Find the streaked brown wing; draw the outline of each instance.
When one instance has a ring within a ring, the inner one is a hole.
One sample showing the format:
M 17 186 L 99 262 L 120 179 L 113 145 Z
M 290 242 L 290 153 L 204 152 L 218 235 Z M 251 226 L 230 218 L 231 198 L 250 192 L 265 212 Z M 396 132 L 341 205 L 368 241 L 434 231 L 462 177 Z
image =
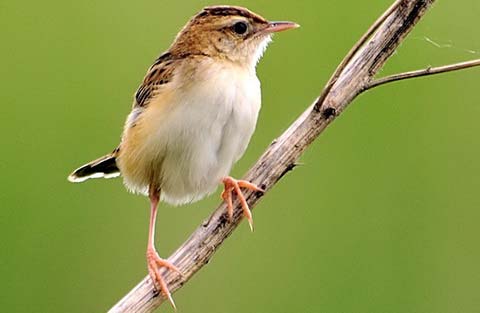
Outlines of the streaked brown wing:
M 174 64 L 175 59 L 168 51 L 156 59 L 153 65 L 149 69 L 146 74 L 141 85 L 136 92 L 134 101 L 133 108 L 143 108 L 147 106 L 150 101 L 156 94 L 160 86 L 166 84 L 171 81 L 175 67 Z

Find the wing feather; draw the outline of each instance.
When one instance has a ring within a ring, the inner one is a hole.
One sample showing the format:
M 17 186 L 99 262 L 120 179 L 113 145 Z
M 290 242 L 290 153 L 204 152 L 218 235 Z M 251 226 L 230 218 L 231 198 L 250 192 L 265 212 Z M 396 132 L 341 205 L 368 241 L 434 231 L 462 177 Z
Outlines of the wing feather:
M 150 67 L 145 76 L 142 83 L 136 92 L 134 102 L 133 108 L 145 108 L 151 100 L 158 93 L 159 87 L 168 83 L 172 80 L 175 67 L 174 64 L 175 59 L 168 51 L 156 59 L 153 65 Z

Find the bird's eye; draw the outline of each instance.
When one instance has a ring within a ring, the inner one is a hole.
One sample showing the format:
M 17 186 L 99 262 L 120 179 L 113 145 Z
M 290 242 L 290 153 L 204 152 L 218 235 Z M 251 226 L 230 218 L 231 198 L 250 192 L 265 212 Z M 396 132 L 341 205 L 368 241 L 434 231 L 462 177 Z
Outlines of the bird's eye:
M 248 28 L 247 24 L 244 22 L 237 22 L 232 26 L 232 30 L 236 33 L 240 35 L 241 35 L 245 34 Z

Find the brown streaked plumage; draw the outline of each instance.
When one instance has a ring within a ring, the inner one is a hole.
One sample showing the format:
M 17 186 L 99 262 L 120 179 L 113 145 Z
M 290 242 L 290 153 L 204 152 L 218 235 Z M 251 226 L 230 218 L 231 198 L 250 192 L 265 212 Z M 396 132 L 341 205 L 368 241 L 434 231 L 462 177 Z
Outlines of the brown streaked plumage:
M 269 42 L 272 33 L 298 27 L 294 22 L 270 22 L 245 8 L 232 6 L 213 6 L 205 8 L 191 19 L 178 34 L 169 49 L 158 58 L 148 70 L 134 97 L 132 111 L 127 118 L 119 147 L 109 154 L 77 169 L 69 177 L 69 181 L 78 182 L 91 178 L 123 176 L 126 187 L 131 191 L 148 195 L 150 199 L 151 212 L 146 256 L 149 274 L 157 290 L 161 291 L 174 306 L 169 290 L 160 272 L 161 266 L 180 273 L 179 269 L 159 256 L 154 245 L 155 222 L 158 202 L 162 200 L 172 204 L 181 204 L 195 201 L 214 191 L 220 181 L 225 187 L 222 197 L 227 203 L 227 214 L 230 219 L 233 214 L 233 194 L 238 198 L 251 228 L 253 227 L 251 213 L 240 188 L 263 191 L 252 183 L 234 179 L 228 175 L 232 166 L 243 154 L 254 131 L 260 107 L 260 84 L 256 75 L 255 68 Z
M 168 52 L 161 55 L 149 69 L 143 80 L 143 81 L 139 88 L 135 94 L 134 107 L 144 107 L 148 104 L 149 100 L 155 96 L 155 92 L 159 86 L 166 84 L 172 79 L 173 73 L 175 66 L 174 62 L 175 58 L 171 53 Z

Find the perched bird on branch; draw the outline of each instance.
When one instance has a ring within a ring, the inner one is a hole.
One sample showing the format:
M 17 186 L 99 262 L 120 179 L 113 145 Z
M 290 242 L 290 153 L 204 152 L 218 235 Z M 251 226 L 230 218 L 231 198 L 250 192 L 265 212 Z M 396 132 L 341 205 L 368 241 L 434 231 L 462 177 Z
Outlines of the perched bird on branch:
M 159 257 L 154 245 L 155 220 L 159 200 L 176 205 L 196 201 L 213 192 L 219 183 L 225 184 L 222 198 L 226 201 L 228 216 L 233 217 L 232 195 L 236 195 L 242 206 L 244 214 L 253 230 L 252 215 L 240 188 L 262 191 L 259 187 L 247 181 L 237 180 L 228 175 L 233 165 L 243 154 L 254 131 L 261 103 L 260 83 L 256 75 L 256 66 L 271 39 L 272 33 L 298 27 L 294 22 L 271 22 L 245 8 L 230 6 L 212 6 L 205 8 L 191 19 L 176 37 L 169 49 L 158 58 L 148 70 L 134 97 L 133 108 L 126 121 L 120 145 L 114 151 L 75 170 L 68 178 L 71 182 L 81 182 L 91 178 L 108 178 L 122 175 L 127 189 L 133 192 L 148 195 L 151 203 L 151 212 L 146 256 L 149 274 L 156 288 L 175 306 L 167 285 L 159 271 L 162 266 L 181 274 L 176 266 Z

